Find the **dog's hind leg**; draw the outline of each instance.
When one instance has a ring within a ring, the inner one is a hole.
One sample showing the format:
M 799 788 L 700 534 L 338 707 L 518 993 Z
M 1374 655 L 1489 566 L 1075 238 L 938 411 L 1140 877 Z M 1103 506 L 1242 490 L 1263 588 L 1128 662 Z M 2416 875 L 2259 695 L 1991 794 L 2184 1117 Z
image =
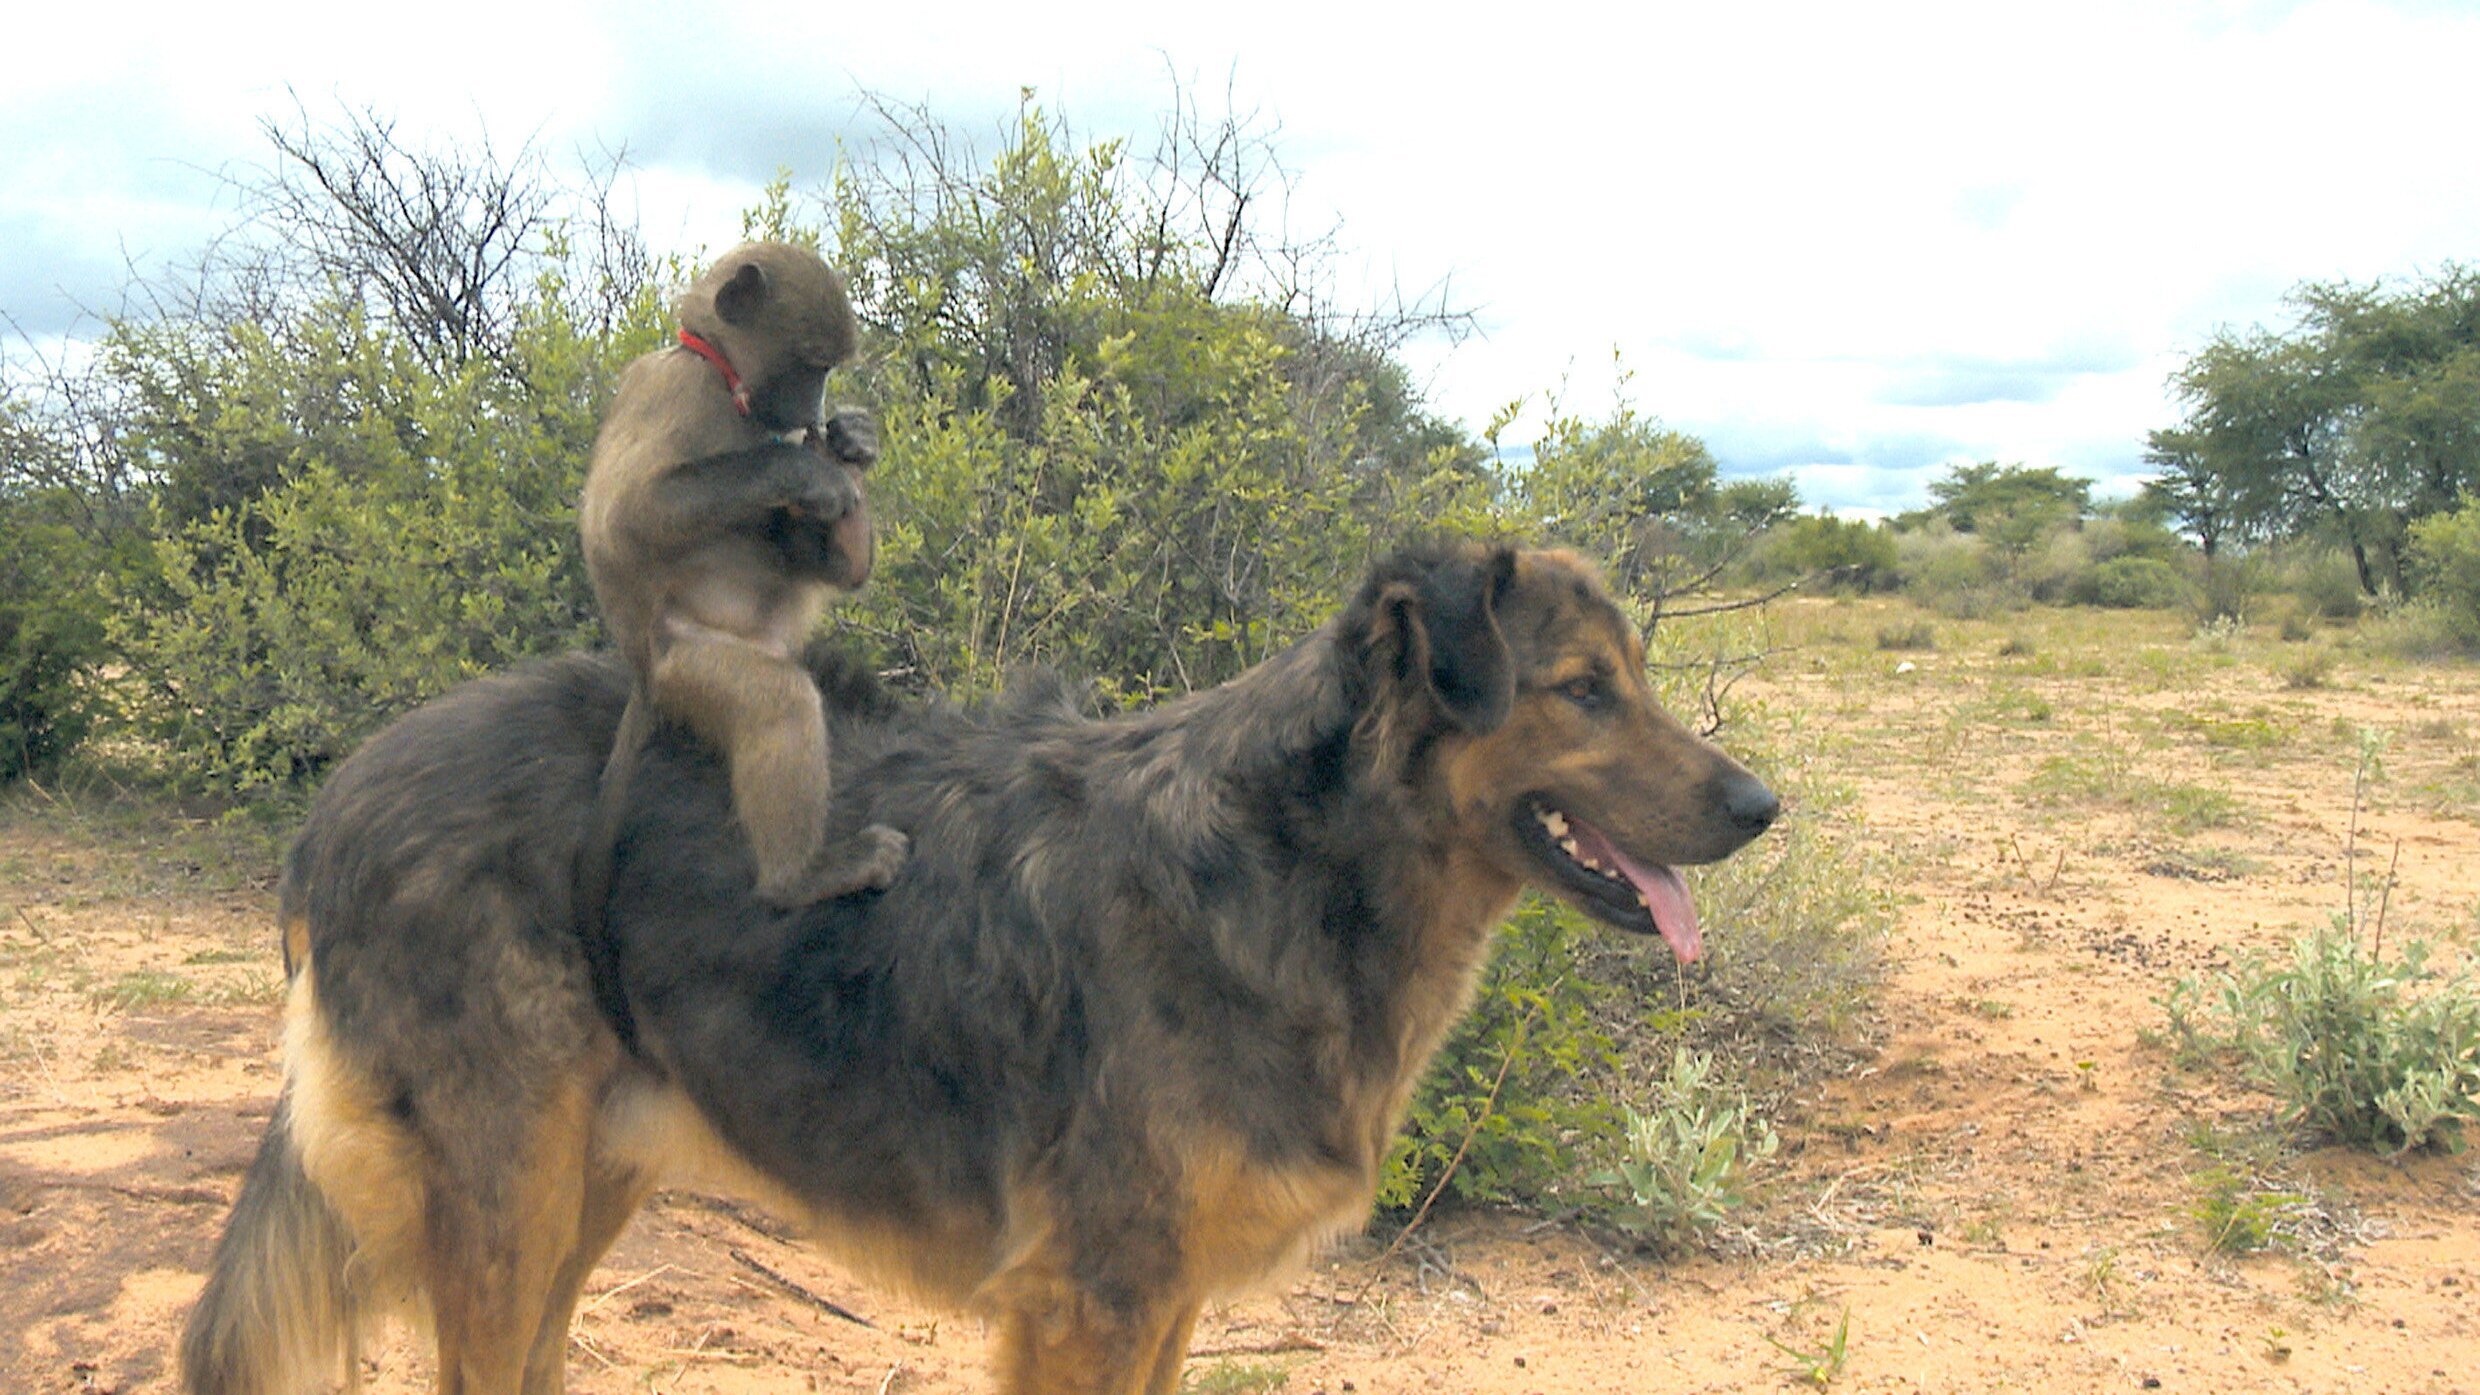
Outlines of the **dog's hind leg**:
M 545 1092 L 524 1111 L 526 1128 L 518 1138 L 495 1140 L 487 1129 L 456 1140 L 431 1139 L 439 1150 L 423 1219 L 423 1274 L 430 1297 L 437 1345 L 440 1395 L 516 1395 L 527 1387 L 528 1370 L 562 1273 L 582 1245 L 587 1208 L 588 1131 L 593 1107 L 588 1091 L 572 1081 L 540 1087 Z M 515 1144 L 509 1153 L 489 1157 L 494 1141 Z
M 576 1303 L 592 1270 L 654 1189 L 645 1174 L 614 1168 L 589 1158 L 579 1222 L 573 1247 L 556 1274 L 526 1361 L 522 1395 L 562 1395 L 567 1342 Z

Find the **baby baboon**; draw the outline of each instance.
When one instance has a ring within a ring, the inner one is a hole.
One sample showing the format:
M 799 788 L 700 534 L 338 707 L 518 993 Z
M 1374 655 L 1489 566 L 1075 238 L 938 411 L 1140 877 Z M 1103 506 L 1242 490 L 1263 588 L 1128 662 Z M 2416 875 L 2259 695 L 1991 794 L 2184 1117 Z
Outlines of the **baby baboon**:
M 634 673 L 631 698 L 607 765 L 580 882 L 585 917 L 599 924 L 627 785 L 658 716 L 683 723 L 728 760 L 734 811 L 756 860 L 759 897 L 785 907 L 887 885 L 904 861 L 909 841 L 901 831 L 873 823 L 848 842 L 827 846 L 830 752 L 821 697 L 799 656 L 829 594 L 858 587 L 871 569 L 872 537 L 858 473 L 877 458 L 875 430 L 864 415 L 840 412 L 821 422 L 825 375 L 854 351 L 857 328 L 841 279 L 808 249 L 756 242 L 730 251 L 692 285 L 679 306 L 680 342 L 629 364 L 597 439 L 579 513 L 585 560 L 607 626 Z

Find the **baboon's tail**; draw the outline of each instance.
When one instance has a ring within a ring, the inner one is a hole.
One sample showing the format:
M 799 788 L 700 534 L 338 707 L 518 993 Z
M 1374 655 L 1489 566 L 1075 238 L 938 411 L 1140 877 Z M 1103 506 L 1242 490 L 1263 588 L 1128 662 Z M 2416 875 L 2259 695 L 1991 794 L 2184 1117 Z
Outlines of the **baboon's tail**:
M 327 1389 L 340 1375 L 349 1389 L 357 1385 L 356 1350 L 365 1300 L 351 1282 L 349 1263 L 355 1246 L 347 1229 L 303 1171 L 288 1095 L 280 1100 L 215 1251 L 206 1285 L 188 1320 L 179 1351 L 184 1387 L 191 1395 L 282 1395 Z

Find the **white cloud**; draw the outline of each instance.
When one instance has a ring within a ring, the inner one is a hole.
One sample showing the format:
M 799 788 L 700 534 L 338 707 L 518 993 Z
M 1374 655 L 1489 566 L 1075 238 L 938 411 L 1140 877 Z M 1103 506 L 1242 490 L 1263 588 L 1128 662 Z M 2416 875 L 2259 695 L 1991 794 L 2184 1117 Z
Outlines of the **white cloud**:
M 1170 75 L 1277 120 L 1299 177 L 1292 226 L 1320 231 L 1338 214 L 1370 288 L 1451 281 L 1487 332 L 1454 352 L 1415 351 L 1437 406 L 1475 426 L 1506 400 L 1566 386 L 1569 409 L 1598 412 L 1615 391 L 1617 350 L 1640 407 L 1713 438 L 1728 467 L 1769 470 L 1800 463 L 1811 498 L 1880 507 L 1954 459 L 2021 460 L 2114 477 L 2138 470 L 2144 432 L 2171 419 L 2163 377 L 2219 323 L 2278 317 L 2280 292 L 2304 279 L 2400 274 L 2480 252 L 2480 168 L 2468 156 L 2470 72 L 2480 68 L 2480 16 L 2451 6 L 2323 0 L 2292 4 L 1960 3 L 1534 6 L 1487 20 L 1278 1 L 1230 14 L 1162 6 L 943 6 L 934 27 L 901 10 L 454 2 L 421 10 L 36 8 L 11 24 L 19 52 L 98 54 L 97 66 L 24 64 L 0 99 L 0 231 L 12 244 L 0 309 L 25 317 L 46 286 L 110 288 L 123 243 L 142 259 L 187 251 L 215 224 L 213 168 L 260 157 L 255 122 L 339 98 L 396 112 L 406 130 L 631 147 L 643 166 L 633 186 L 652 236 L 688 249 L 728 241 L 751 180 L 785 163 L 817 178 L 855 124 L 859 85 L 995 133 L 1028 85 L 1087 132 L 1144 132 L 1167 98 Z

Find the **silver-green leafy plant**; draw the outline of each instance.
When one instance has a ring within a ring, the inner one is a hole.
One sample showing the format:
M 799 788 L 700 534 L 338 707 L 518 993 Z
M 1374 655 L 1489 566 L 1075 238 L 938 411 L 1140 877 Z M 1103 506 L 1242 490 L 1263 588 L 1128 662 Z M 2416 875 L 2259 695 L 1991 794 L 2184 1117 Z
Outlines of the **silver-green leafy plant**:
M 1711 1054 L 1679 1047 L 1647 1110 L 1627 1109 L 1623 1157 L 1589 1179 L 1608 1199 L 1606 1219 L 1658 1246 L 1675 1247 L 1717 1224 L 1743 1199 L 1740 1186 L 1747 1163 L 1771 1156 L 1779 1142 L 1774 1129 L 1755 1112 L 1743 1090 L 1718 1078 Z
M 2391 959 L 2362 948 L 2339 917 L 2334 928 L 2299 938 L 2286 962 L 2253 955 L 2226 971 L 2177 982 L 2162 1001 L 2174 1035 L 2191 1059 L 2233 1054 L 2250 1077 L 2280 1098 L 2296 1124 L 2337 1140 L 2394 1154 L 2423 1147 L 2460 1151 L 2463 1126 L 2480 1121 L 2480 986 L 2467 963 L 2448 971 L 2430 967 L 2428 949 L 2415 941 Z

